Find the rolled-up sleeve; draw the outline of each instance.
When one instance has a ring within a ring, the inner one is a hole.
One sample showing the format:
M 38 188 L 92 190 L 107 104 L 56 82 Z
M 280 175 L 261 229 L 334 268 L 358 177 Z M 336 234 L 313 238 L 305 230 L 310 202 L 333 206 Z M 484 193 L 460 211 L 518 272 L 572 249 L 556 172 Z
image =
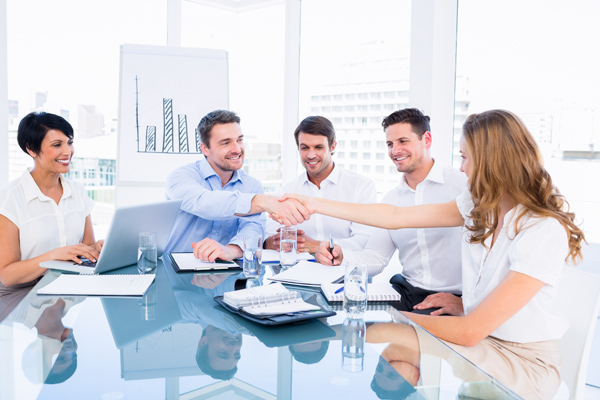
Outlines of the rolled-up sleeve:
M 210 183 L 191 168 L 179 168 L 171 173 L 167 178 L 166 183 L 166 195 L 168 199 L 173 199 L 182 200 L 181 210 L 208 220 L 220 220 L 230 218 L 236 214 L 246 214 L 250 211 L 252 199 L 257 194 L 237 191 L 217 190 L 213 191 L 210 187 Z

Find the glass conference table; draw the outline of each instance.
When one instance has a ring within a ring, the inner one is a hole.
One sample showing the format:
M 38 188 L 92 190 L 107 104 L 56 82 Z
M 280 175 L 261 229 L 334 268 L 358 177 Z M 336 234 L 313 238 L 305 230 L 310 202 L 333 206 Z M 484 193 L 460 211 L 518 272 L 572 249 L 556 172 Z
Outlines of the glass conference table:
M 7 399 L 312 399 L 358 399 L 401 398 L 420 399 L 515 398 L 519 397 L 422 329 L 413 325 L 390 305 L 370 305 L 363 320 L 346 319 L 343 310 L 323 321 L 313 320 L 305 324 L 266 327 L 229 313 L 214 302 L 213 297 L 240 286 L 260 284 L 260 280 L 243 281 L 243 274 L 178 274 L 159 260 L 155 281 L 143 298 L 50 297 L 37 295 L 35 291 L 57 277 L 58 273 L 49 271 L 33 289 L 21 295 L 11 313 L 0 322 L 0 399 Z M 330 307 L 318 291 L 302 290 L 304 300 L 326 307 Z M 408 336 L 397 334 L 387 338 L 381 327 L 406 329 Z M 135 266 L 119 269 L 113 273 L 137 273 Z M 278 266 L 265 268 L 266 277 L 277 272 Z M 60 335 L 65 326 L 72 329 L 66 338 Z M 415 337 L 419 338 L 416 352 L 414 346 Z

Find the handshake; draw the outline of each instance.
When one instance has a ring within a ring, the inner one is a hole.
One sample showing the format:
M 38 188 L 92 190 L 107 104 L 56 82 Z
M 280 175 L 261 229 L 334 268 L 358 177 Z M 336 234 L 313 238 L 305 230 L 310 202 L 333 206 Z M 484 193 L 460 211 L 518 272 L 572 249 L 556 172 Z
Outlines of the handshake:
M 311 214 L 316 212 L 310 201 L 310 197 L 296 194 L 286 194 L 279 198 L 267 195 L 258 195 L 254 197 L 263 211 L 268 212 L 270 217 L 275 221 L 288 227 L 299 224 L 309 219 Z

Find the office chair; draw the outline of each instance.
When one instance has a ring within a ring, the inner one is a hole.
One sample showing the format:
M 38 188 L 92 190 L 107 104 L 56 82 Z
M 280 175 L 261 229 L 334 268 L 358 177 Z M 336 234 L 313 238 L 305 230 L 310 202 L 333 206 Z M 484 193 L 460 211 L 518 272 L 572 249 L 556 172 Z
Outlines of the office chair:
M 569 319 L 570 327 L 559 343 L 562 359 L 561 376 L 569 391 L 568 398 L 560 388 L 555 400 L 566 398 L 573 400 L 584 399 L 585 391 L 585 382 L 591 347 L 600 307 L 600 276 L 593 275 L 568 266 L 563 271 L 563 278 L 557 296 L 557 307 Z

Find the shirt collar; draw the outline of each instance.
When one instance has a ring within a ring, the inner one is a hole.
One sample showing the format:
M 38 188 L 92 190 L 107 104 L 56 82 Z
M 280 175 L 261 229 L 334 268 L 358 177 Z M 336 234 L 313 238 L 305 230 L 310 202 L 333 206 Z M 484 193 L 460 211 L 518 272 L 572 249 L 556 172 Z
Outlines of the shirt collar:
M 25 199 L 28 202 L 36 198 L 38 198 L 43 201 L 45 200 L 49 200 L 50 198 L 43 194 L 35 181 L 31 175 L 32 168 L 28 168 L 21 177 L 21 183 L 24 191 Z M 71 188 L 68 184 L 67 185 L 65 179 L 62 175 L 58 175 L 62 186 L 63 192 L 61 199 L 70 197 L 72 195 Z
M 340 168 L 336 168 L 336 166 L 334 162 L 334 167 L 330 174 L 323 180 L 323 182 L 328 181 L 329 181 L 333 184 L 337 184 L 339 182 L 341 171 L 340 173 Z M 301 175 L 303 184 L 311 183 L 308 178 L 308 174 L 305 170 L 304 173 Z
M 201 159 L 203 160 L 198 161 L 198 167 L 202 176 L 207 180 L 211 177 L 214 176 L 220 179 L 218 175 L 214 170 L 206 158 Z M 232 183 L 237 181 L 241 181 L 242 173 L 241 175 L 242 170 L 234 170 L 232 177 L 228 183 Z
M 434 182 L 442 184 L 445 182 L 443 174 L 443 167 L 438 163 L 434 159 L 434 163 L 428 174 L 423 182 L 428 180 Z M 401 186 L 403 189 L 412 190 L 409 186 L 403 173 L 401 181 Z

